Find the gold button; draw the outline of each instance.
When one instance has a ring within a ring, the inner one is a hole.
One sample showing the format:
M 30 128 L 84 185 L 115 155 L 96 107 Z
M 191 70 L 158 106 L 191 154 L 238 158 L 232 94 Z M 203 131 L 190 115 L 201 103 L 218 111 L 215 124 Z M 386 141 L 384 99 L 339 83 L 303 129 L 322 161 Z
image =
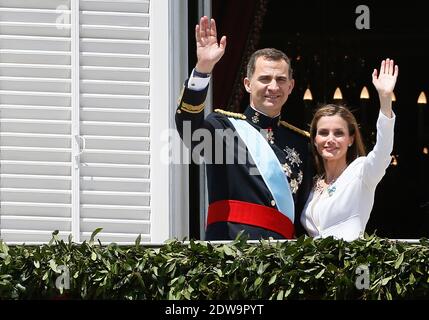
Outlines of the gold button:
M 180 108 L 179 110 L 178 108 L 177 113 L 180 114 L 181 112 Z
M 275 200 L 271 200 L 271 205 L 273 206 L 277 205 L 276 204 Z

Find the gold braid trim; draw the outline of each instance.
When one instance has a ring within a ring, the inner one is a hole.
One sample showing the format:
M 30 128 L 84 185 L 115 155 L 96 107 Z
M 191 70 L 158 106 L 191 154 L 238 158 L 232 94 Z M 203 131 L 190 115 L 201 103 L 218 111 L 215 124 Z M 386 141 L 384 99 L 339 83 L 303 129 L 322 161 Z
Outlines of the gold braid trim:
M 238 113 L 227 111 L 220 109 L 215 109 L 214 112 L 224 115 L 228 117 L 232 117 L 233 118 L 245 120 L 246 118 L 246 116 L 244 114 Z
M 195 106 L 187 103 L 182 102 L 180 106 L 181 110 L 182 110 L 189 113 L 199 113 L 203 110 L 205 106 L 204 103 Z
M 287 128 L 300 134 L 309 138 L 310 137 L 310 133 L 309 132 L 296 127 L 284 121 L 280 121 L 280 124 Z
M 182 110 L 189 113 L 199 113 L 203 110 L 205 106 L 204 103 L 199 105 L 192 105 L 187 103 L 181 102 L 184 92 L 185 86 L 183 86 L 181 90 L 181 92 L 178 98 L 177 103 L 178 104 L 180 109 L 176 111 L 180 114 L 180 110 Z

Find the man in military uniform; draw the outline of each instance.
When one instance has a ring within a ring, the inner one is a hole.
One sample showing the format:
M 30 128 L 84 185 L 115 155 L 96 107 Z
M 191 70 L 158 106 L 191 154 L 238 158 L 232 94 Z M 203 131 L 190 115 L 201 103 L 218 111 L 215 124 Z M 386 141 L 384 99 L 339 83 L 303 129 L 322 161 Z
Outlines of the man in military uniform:
M 205 119 L 203 111 L 211 72 L 224 53 L 226 45 L 226 36 L 222 37 L 218 44 L 215 21 L 204 16 L 196 27 L 197 63 L 189 78 L 185 83 L 176 114 L 176 123 L 178 131 L 187 146 L 203 155 L 207 168 L 209 205 L 206 228 L 206 240 L 223 240 L 234 239 L 242 229 L 252 239 L 256 239 L 272 237 L 276 239 L 285 238 L 290 239 L 301 233 L 299 215 L 306 200 L 310 186 L 311 174 L 307 169 L 309 164 L 308 150 L 308 132 L 299 129 L 280 119 L 281 108 L 287 100 L 294 86 L 289 58 L 282 52 L 275 49 L 262 49 L 254 53 L 250 59 L 244 84 L 250 95 L 250 105 L 242 115 L 217 109 Z M 190 137 L 187 133 L 201 133 Z

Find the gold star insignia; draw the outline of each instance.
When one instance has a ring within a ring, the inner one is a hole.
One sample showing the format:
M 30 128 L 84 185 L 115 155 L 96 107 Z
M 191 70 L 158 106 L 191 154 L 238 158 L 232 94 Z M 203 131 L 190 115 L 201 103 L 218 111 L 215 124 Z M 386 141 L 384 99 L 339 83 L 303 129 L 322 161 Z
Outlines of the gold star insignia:
M 290 167 L 287 163 L 284 163 L 282 166 L 283 170 L 288 177 L 290 177 L 292 173 L 292 171 Z
M 291 179 L 290 183 L 291 191 L 292 193 L 296 193 L 298 190 L 299 185 L 297 181 L 298 180 L 292 179 Z
M 302 161 L 299 154 L 294 148 L 289 148 L 287 145 L 286 148 L 284 150 L 286 153 L 286 159 L 288 159 L 291 165 L 295 167 L 295 163 L 298 167 L 302 162 Z

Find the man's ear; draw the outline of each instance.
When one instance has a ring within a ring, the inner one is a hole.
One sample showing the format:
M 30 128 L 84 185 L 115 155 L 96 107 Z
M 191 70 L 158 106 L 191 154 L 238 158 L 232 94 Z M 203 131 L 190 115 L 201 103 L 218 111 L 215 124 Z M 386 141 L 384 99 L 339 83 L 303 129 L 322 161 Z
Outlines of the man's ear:
M 291 93 L 294 87 L 295 82 L 294 79 L 292 79 L 290 80 L 289 95 Z
M 251 93 L 250 82 L 250 78 L 249 80 L 246 76 L 243 81 L 244 85 L 245 88 L 248 93 Z

